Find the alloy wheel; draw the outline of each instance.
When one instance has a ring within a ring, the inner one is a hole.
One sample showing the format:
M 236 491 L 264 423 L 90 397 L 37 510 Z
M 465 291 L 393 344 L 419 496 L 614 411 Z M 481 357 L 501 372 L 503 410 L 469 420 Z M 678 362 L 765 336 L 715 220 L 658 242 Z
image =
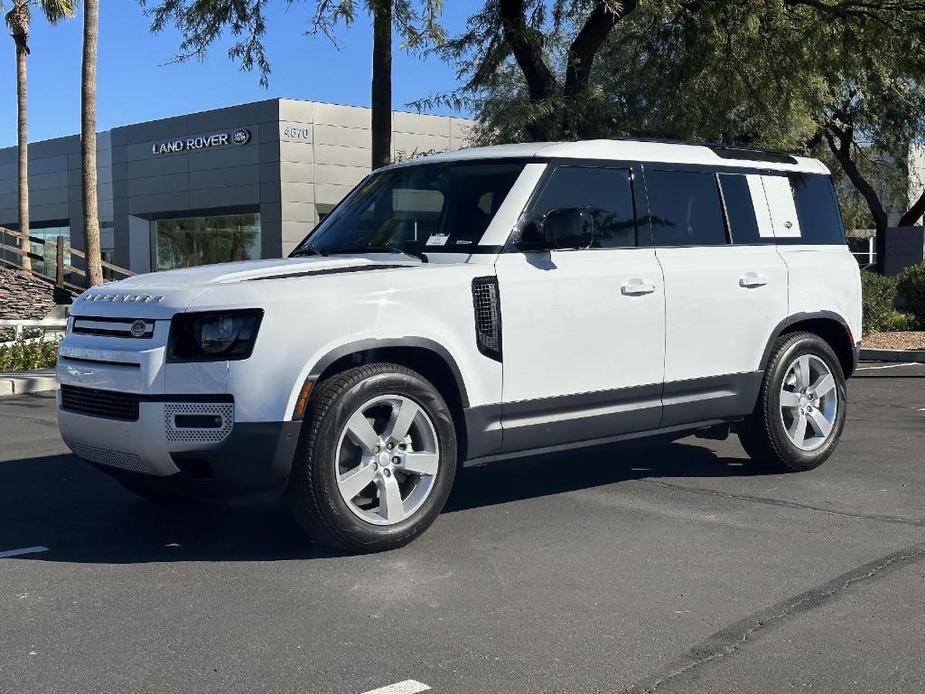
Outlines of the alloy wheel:
M 804 451 L 815 451 L 827 442 L 835 425 L 838 412 L 838 391 L 833 373 L 823 359 L 813 354 L 804 354 L 794 359 L 786 371 L 780 390 L 780 413 L 782 422 L 788 437 L 794 446 Z
M 413 515 L 424 503 L 432 491 L 439 468 L 440 451 L 436 429 L 428 413 L 412 399 L 398 395 L 386 395 L 373 398 L 357 409 L 348 420 L 339 438 L 336 460 L 337 485 L 342 498 L 353 513 L 366 522 L 378 525 L 395 525 Z

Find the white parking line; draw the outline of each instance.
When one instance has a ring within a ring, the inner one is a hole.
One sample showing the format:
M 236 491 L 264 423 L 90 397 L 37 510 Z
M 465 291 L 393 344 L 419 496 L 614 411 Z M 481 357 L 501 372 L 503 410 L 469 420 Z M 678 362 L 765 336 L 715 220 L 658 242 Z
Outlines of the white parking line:
M 887 365 L 881 366 L 861 367 L 856 370 L 860 371 L 869 370 L 874 370 L 889 369 L 907 366 L 915 366 L 919 364 L 913 362 L 911 363 L 903 363 Z
M 415 680 L 407 680 L 366 692 L 363 694 L 417 694 L 420 692 L 431 690 L 431 687 Z
M 36 546 L 34 547 L 22 548 L 0 552 L 0 559 L 5 558 L 10 558 L 25 555 L 50 551 L 47 547 L 41 546 Z

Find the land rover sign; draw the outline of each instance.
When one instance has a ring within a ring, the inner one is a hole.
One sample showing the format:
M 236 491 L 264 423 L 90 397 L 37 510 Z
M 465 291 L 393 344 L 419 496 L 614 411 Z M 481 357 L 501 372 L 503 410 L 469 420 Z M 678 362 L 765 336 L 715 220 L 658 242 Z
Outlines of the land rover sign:
M 230 145 L 245 145 L 251 140 L 251 132 L 247 129 L 241 128 L 236 130 L 157 142 L 152 145 L 152 151 L 155 156 L 159 155 L 218 148 Z

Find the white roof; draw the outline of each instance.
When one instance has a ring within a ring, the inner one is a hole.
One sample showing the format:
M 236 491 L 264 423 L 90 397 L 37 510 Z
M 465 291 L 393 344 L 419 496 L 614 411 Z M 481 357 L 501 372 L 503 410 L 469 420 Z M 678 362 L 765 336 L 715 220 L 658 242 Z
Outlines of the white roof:
M 588 159 L 711 165 L 719 166 L 829 174 L 829 169 L 821 162 L 815 159 L 794 156 L 795 164 L 735 158 L 722 158 L 710 146 L 691 144 L 626 140 L 608 140 L 602 139 L 573 142 L 554 142 L 513 144 L 470 148 L 445 152 L 403 162 L 395 166 L 426 162 L 504 158 L 565 158 Z M 747 150 L 738 150 L 741 156 L 747 156 Z M 756 151 L 756 157 L 760 157 L 760 153 Z

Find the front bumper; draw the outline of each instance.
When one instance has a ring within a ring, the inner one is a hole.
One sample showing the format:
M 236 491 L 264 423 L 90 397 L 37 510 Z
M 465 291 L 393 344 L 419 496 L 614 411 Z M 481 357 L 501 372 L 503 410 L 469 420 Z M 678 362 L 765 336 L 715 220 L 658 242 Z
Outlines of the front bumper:
M 58 419 L 62 438 L 75 455 L 117 476 L 136 475 L 162 479 L 164 485 L 186 487 L 198 495 L 229 500 L 273 496 L 285 489 L 298 440 L 301 422 L 234 422 L 234 404 L 226 396 L 186 398 L 182 396 L 158 396 L 139 401 L 137 421 L 125 421 L 62 410 L 60 390 L 58 400 Z M 177 417 L 211 417 L 218 425 L 207 428 L 177 427 Z

